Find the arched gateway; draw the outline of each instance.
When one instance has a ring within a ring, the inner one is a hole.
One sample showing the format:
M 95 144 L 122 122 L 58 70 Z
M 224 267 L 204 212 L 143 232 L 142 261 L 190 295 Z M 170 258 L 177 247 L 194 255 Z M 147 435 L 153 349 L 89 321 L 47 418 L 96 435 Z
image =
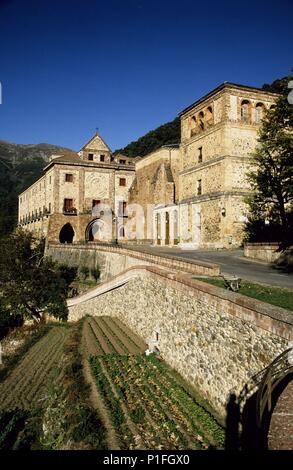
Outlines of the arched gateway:
M 85 233 L 85 238 L 86 242 L 101 241 L 109 241 L 111 238 L 111 227 L 109 231 L 109 229 L 106 223 L 100 218 L 96 218 L 90 222 L 86 228 Z
M 72 243 L 75 234 L 72 226 L 70 223 L 66 223 L 62 228 L 60 231 L 59 235 L 59 239 L 60 243 Z

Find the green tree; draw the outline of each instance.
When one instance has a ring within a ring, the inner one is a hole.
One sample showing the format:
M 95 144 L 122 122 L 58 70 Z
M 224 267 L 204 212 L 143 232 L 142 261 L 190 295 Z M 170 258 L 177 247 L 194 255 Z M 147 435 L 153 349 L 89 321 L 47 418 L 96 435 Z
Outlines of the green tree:
M 281 88 L 282 92 L 276 102 L 276 107 L 267 112 L 260 129 L 258 143 L 254 156 L 254 165 L 253 169 L 248 176 L 252 186 L 253 191 L 253 195 L 248 201 L 252 214 L 250 224 L 254 223 L 256 224 L 267 219 L 274 225 L 280 225 L 280 230 L 279 237 L 286 246 L 290 243 L 290 233 L 292 237 L 291 217 L 293 198 L 293 160 L 292 156 L 293 142 L 293 107 L 288 101 L 288 95 L 290 90 L 287 88 L 290 77 L 285 81 L 279 80 L 278 84 Z
M 10 235 L 0 240 L 0 311 L 1 319 L 5 319 L 8 315 L 24 319 L 32 319 L 39 322 L 45 314 L 49 315 L 61 320 L 67 320 L 68 312 L 66 301 L 70 280 L 64 276 L 64 267 L 60 268 L 57 263 L 53 262 L 50 258 L 44 257 L 44 239 L 39 240 L 34 238 L 31 233 L 19 229 Z

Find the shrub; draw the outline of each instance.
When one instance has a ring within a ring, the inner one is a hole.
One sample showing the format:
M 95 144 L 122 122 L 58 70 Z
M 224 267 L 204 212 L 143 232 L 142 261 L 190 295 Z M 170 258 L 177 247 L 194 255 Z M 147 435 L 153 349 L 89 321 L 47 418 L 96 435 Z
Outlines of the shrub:
M 96 282 L 100 277 L 100 270 L 98 266 L 94 268 L 93 268 L 90 270 L 91 274 L 91 275 L 95 280 Z
M 85 280 L 89 277 L 89 273 L 90 271 L 88 267 L 86 266 L 81 266 L 79 270 L 79 277 L 84 280 Z

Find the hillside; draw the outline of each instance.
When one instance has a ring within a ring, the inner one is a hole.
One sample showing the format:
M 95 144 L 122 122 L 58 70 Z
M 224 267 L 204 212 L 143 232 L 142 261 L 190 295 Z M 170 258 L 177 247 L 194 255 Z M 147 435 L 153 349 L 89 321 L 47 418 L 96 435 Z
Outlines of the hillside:
M 58 146 L 49 144 L 27 144 L 29 145 L 16 144 L 0 140 L 0 236 L 4 235 L 10 231 L 15 226 L 17 219 L 17 203 L 18 205 L 17 195 L 27 187 L 42 174 L 42 170 L 51 154 L 57 153 L 64 149 Z
M 129 157 L 144 156 L 153 151 L 157 149 L 163 145 L 170 144 L 178 144 L 180 141 L 180 121 L 178 117 L 172 121 L 165 124 L 149 132 L 137 140 L 132 142 L 125 147 L 120 149 L 116 149 L 115 153 L 121 153 Z

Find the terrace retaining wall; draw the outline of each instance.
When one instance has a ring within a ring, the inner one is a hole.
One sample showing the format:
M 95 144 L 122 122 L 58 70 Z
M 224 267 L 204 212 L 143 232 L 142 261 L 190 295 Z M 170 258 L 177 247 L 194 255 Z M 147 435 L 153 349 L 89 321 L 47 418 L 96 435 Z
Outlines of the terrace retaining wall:
M 70 265 L 94 267 L 99 266 L 101 270 L 101 280 L 109 279 L 118 274 L 131 267 L 141 265 L 158 266 L 162 268 L 167 268 L 171 270 L 186 272 L 198 275 L 218 276 L 220 273 L 219 265 L 206 262 L 185 260 L 166 255 L 162 256 L 155 254 L 151 254 L 120 247 L 95 244 L 80 245 L 74 244 L 50 244 L 46 250 L 46 255 L 61 263 L 66 263 Z
M 237 294 L 230 292 L 191 278 L 190 275 L 169 273 L 165 270 L 149 266 L 130 269 L 81 296 L 68 301 L 70 320 L 75 321 L 85 315 L 106 315 L 118 317 L 146 341 L 158 332 L 160 341 L 160 352 L 163 358 L 204 396 L 221 416 L 225 416 L 228 397 L 232 392 L 239 393 L 252 376 L 270 364 L 274 358 L 287 348 L 288 342 L 293 339 L 293 316 L 292 312 Z

